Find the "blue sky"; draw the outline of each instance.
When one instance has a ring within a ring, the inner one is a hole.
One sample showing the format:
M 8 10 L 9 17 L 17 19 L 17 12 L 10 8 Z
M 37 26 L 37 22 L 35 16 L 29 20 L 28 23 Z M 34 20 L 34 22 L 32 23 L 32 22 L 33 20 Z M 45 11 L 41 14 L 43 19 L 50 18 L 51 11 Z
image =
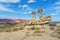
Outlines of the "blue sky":
M 29 19 L 27 20 L 32 19 L 32 15 L 31 12 L 36 12 L 36 18 L 39 19 L 39 16 L 38 9 L 41 8 L 43 9 L 43 14 L 46 16 L 51 16 L 52 17 L 52 21 L 60 21 L 60 0 L 0 0 L 0 19 Z

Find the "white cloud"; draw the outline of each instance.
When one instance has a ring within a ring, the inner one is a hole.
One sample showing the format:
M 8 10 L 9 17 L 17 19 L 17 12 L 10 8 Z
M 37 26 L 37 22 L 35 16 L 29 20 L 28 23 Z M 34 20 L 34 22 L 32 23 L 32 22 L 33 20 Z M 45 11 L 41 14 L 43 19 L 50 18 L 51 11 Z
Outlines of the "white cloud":
M 0 2 L 10 3 L 14 3 L 22 1 L 20 0 L 0 0 Z
M 26 5 L 21 6 L 24 8 L 28 7 L 28 5 L 24 4 Z
M 60 4 L 60 1 L 58 1 L 54 4 L 57 5 L 55 4 Z
M 19 8 L 23 6 L 19 5 L 18 8 L 19 6 Z
M 59 15 L 60 11 L 60 0 L 56 2 L 54 6 L 54 11 L 55 9 L 57 14 L 58 13 Z
M 23 12 L 23 14 L 27 14 L 27 12 Z
M 29 14 L 35 9 L 33 9 L 30 7 L 28 6 L 30 5 L 25 4 L 23 5 L 18 5 L 20 6 L 19 9 L 21 6 L 22 10 L 18 11 L 20 12 L 18 13 Z
M 0 5 L 0 11 L 12 12 L 16 12 L 15 11 L 2 5 Z
M 54 16 L 58 15 L 58 13 L 51 13 L 52 16 Z
M 31 14 L 33 12 L 29 11 L 27 12 L 23 12 L 23 14 Z
M 21 6 L 23 10 L 24 8 L 25 12 L 26 10 L 30 11 L 34 10 L 28 6 L 30 5 L 25 4 Z
M 30 10 L 28 13 L 32 13 Z
M 60 11 L 60 7 L 58 6 L 56 7 L 54 7 L 53 10 L 56 10 L 52 13 L 50 14 L 53 16 L 59 15 Z
M 28 3 L 32 3 L 36 2 L 36 0 L 29 0 Z
M 57 6 L 53 8 L 56 10 L 60 10 L 60 6 Z
M 52 7 L 51 10 L 56 10 L 52 13 L 50 14 L 53 16 L 59 15 L 60 11 L 60 7 L 59 3 L 60 5 L 60 1 L 56 1 L 58 2 L 55 2 L 53 9 Z
M 29 6 L 26 4 L 22 5 L 17 6 L 20 8 L 20 7 L 25 8 L 27 8 Z

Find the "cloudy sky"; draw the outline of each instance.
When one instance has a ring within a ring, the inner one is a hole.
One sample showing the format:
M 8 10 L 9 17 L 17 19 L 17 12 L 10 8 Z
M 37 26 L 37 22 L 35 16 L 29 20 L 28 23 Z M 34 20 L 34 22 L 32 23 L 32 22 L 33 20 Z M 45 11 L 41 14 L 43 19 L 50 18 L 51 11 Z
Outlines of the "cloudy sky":
M 31 12 L 36 12 L 36 18 L 39 19 L 39 17 L 38 8 L 42 8 L 43 10 L 43 14 L 46 16 L 52 16 L 52 21 L 60 21 L 60 0 L 0 0 L 0 19 L 32 19 L 32 15 Z

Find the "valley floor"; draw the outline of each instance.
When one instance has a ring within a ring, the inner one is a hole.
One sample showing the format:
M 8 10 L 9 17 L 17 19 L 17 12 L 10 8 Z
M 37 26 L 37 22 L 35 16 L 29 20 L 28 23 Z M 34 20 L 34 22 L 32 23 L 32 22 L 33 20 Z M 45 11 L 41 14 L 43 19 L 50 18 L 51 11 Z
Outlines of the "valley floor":
M 51 30 L 47 30 L 46 32 L 41 35 L 43 36 L 27 36 L 25 39 L 24 37 L 27 30 L 18 30 L 20 31 L 10 32 L 1 32 L 0 35 L 0 40 L 60 40 L 60 39 L 59 39 L 55 37 L 52 37 L 50 34 L 53 32 Z

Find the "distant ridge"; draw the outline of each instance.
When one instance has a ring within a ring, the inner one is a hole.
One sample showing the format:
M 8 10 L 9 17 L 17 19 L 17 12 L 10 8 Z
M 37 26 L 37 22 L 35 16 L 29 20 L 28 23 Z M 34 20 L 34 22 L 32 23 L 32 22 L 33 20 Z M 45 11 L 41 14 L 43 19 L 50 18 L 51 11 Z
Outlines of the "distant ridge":
M 56 26 L 57 23 L 60 23 L 60 21 L 52 21 L 48 24 L 51 26 Z
M 8 23 L 11 22 L 9 23 L 13 22 L 14 23 L 25 22 L 29 21 L 30 20 L 18 19 L 0 19 L 0 23 L 3 22 L 3 23 L 6 22 Z
M 27 22 L 31 20 L 21 19 L 0 19 L 0 24 L 1 22 L 5 23 L 3 22 L 10 23 L 8 22 L 12 23 L 10 22 L 16 23 L 23 22 Z M 60 23 L 60 21 L 51 21 L 50 24 L 53 24 Z
M 51 21 L 51 23 L 60 23 L 60 21 Z

